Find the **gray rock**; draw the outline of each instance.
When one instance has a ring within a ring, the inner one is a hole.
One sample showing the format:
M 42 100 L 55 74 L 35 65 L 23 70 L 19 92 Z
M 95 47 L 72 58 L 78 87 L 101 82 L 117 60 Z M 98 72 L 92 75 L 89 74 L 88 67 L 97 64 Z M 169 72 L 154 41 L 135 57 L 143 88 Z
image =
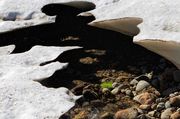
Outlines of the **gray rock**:
M 166 101 L 165 106 L 166 109 L 171 107 L 171 105 L 169 101 Z
M 136 87 L 136 91 L 138 92 L 141 91 L 151 85 L 146 81 L 142 80 L 143 81 L 139 81 Z
M 135 78 L 136 79 L 131 80 L 130 85 L 137 85 L 139 81 Z
M 160 102 L 157 106 L 157 111 L 160 111 L 164 109 L 165 107 L 165 103 L 164 102 Z
M 120 85 L 112 90 L 111 93 L 115 95 L 118 94 L 123 87 L 125 85 L 121 84 Z

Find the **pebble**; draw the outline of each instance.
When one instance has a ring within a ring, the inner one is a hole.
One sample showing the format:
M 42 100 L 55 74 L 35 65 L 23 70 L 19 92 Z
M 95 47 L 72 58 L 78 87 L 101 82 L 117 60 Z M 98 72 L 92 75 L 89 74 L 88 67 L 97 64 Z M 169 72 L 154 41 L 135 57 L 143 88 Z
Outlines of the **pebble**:
M 84 98 L 90 100 L 97 99 L 98 98 L 98 94 L 95 92 L 89 89 L 85 90 L 83 90 L 83 94 Z
M 131 90 L 127 89 L 125 93 L 127 94 L 125 95 L 132 96 L 133 96 L 133 94 Z
M 132 81 L 131 79 L 130 85 L 137 85 L 138 84 L 138 80 L 134 79 Z
M 157 111 L 160 111 L 164 109 L 165 107 L 165 103 L 164 102 L 160 102 L 157 106 Z
M 166 101 L 165 106 L 166 109 L 171 107 L 170 101 Z
M 156 103 L 164 102 L 166 100 L 163 98 L 157 98 L 156 101 Z
M 93 100 L 91 101 L 91 105 L 95 106 L 96 107 L 100 107 L 104 106 L 104 103 L 100 100 L 96 99 L 98 100 Z
M 117 112 L 116 111 L 115 118 L 116 119 L 136 119 L 138 115 L 138 112 L 136 108 L 130 108 L 122 110 L 121 110 Z
M 122 84 L 112 90 L 111 93 L 115 95 L 118 94 L 123 87 L 125 85 Z
M 105 113 L 100 116 L 100 119 L 114 119 L 113 116 L 114 115 L 108 112 Z
M 143 110 L 147 110 L 151 109 L 151 106 L 149 105 L 140 105 L 139 108 Z
M 176 96 L 169 99 L 171 105 L 176 107 L 180 107 L 180 95 L 178 96 Z
M 112 84 L 113 89 L 114 88 L 115 88 L 119 86 L 119 83 L 115 82 Z
M 136 87 L 136 90 L 137 92 L 141 91 L 151 85 L 146 81 L 142 80 L 140 81 L 139 81 Z
M 161 115 L 161 119 L 170 119 L 171 114 L 172 116 L 173 110 L 172 108 L 168 108 L 162 112 Z
M 179 82 L 180 82 L 180 70 L 177 70 L 173 72 L 173 75 L 174 81 Z
M 152 117 L 154 117 L 154 116 L 156 112 L 156 110 L 155 110 L 148 112 L 148 115 Z
M 153 104 L 156 98 L 156 96 L 152 93 L 144 92 L 146 93 L 142 93 L 134 97 L 133 100 L 134 100 L 140 103 L 141 104 Z
M 176 111 L 178 112 L 176 112 L 171 115 L 171 119 L 180 119 L 180 112 Z
M 102 93 L 107 93 L 111 91 L 107 88 L 103 88 L 102 91 Z

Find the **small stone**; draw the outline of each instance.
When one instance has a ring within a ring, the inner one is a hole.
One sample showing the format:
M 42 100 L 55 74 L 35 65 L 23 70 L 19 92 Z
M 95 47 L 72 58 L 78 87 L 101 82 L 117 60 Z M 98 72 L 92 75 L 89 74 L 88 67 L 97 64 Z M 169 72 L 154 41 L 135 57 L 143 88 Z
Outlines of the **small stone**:
M 170 101 L 166 101 L 165 106 L 166 109 L 171 107 Z
M 107 112 L 103 114 L 100 116 L 100 119 L 114 119 L 113 116 L 113 114 Z
M 83 90 L 83 95 L 85 99 L 89 100 L 93 100 L 98 98 L 98 94 L 95 92 L 89 89 L 85 90 Z
M 137 85 L 138 84 L 138 80 L 134 79 L 132 81 L 131 79 L 130 85 Z
M 115 118 L 116 119 L 136 119 L 138 115 L 138 112 L 136 108 L 130 108 L 122 110 L 121 110 L 117 112 L 116 111 Z
M 148 112 L 148 115 L 152 117 L 154 117 L 154 116 L 156 112 L 156 110 L 155 110 Z
M 180 95 L 178 96 L 176 96 L 169 99 L 171 105 L 176 107 L 180 107 Z
M 99 107 L 104 106 L 104 103 L 100 100 L 96 99 L 98 100 L 95 100 L 91 101 L 91 105 L 96 106 L 94 107 Z
M 112 90 L 111 93 L 115 95 L 118 94 L 124 85 L 122 84 Z
M 161 115 L 161 119 L 170 119 L 170 117 L 173 112 L 172 108 L 168 108 L 162 112 Z
M 160 111 L 164 109 L 165 107 L 165 103 L 164 102 L 160 102 L 157 106 L 157 111 Z
M 180 82 L 180 70 L 177 70 L 173 72 L 173 75 L 174 81 L 179 82 Z
M 133 95 L 132 91 L 128 89 L 128 91 L 127 89 L 125 93 L 127 93 L 125 94 L 129 96 L 133 96 Z
M 112 84 L 113 89 L 114 88 L 115 88 L 119 86 L 119 83 L 115 82 Z
M 88 113 L 90 112 L 86 111 L 81 111 L 76 115 L 75 116 L 73 119 L 87 119 L 88 117 Z
M 180 112 L 177 111 L 171 115 L 171 119 L 180 119 Z
M 151 109 L 151 106 L 149 105 L 140 105 L 139 108 L 143 110 L 147 110 Z
M 142 93 L 134 97 L 133 100 L 134 100 L 140 103 L 141 104 L 151 104 L 149 105 L 153 104 L 156 98 L 156 96 L 152 93 L 144 92 L 146 93 Z
M 155 110 L 157 106 L 157 104 L 152 104 L 151 107 L 152 110 Z
M 137 115 L 139 116 L 135 119 L 147 119 L 145 114 L 140 114 L 142 115 Z
M 139 81 L 136 87 L 136 90 L 137 92 L 141 91 L 151 85 L 146 81 L 142 80 L 140 81 Z
M 102 91 L 102 93 L 106 93 L 111 91 L 107 88 L 103 88 Z
M 156 101 L 156 103 L 164 102 L 166 100 L 163 98 L 157 98 Z

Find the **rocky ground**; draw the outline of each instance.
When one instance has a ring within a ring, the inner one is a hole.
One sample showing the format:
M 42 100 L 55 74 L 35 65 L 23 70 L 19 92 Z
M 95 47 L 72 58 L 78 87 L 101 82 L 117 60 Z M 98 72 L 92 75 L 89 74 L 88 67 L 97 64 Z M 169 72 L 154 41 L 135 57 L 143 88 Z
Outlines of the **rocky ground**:
M 63 62 L 69 62 L 69 66 L 61 71 L 57 71 L 52 77 L 40 83 L 45 86 L 56 88 L 64 86 L 71 90 L 75 95 L 82 95 L 81 99 L 77 101 L 75 107 L 61 117 L 60 119 L 114 119 L 112 118 L 121 119 L 160 119 L 158 118 L 167 119 L 180 119 L 180 86 L 179 84 L 180 80 L 179 71 L 169 62 L 163 58 L 143 48 L 132 43 L 132 38 L 115 32 L 95 28 L 86 26 L 82 26 L 83 30 L 64 32 L 62 35 L 55 24 L 51 24 L 49 25 L 45 25 L 19 30 L 13 32 L 0 35 L 1 45 L 16 44 L 15 52 L 23 52 L 35 45 L 62 46 L 82 46 L 83 48 L 66 52 L 55 60 Z M 62 27 L 70 28 L 73 26 L 62 26 Z

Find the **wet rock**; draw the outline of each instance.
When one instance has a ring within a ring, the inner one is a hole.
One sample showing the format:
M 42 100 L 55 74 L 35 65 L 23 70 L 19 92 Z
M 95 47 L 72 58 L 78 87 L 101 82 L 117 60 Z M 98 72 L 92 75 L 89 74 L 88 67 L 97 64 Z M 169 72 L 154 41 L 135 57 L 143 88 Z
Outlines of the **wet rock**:
M 113 116 L 113 114 L 107 112 L 103 114 L 100 116 L 100 119 L 114 119 Z
M 151 85 L 146 81 L 142 80 L 143 81 L 139 81 L 136 87 L 136 91 L 138 92 L 141 91 Z
M 180 112 L 177 111 L 171 115 L 171 119 L 180 119 Z
M 103 88 L 102 91 L 102 93 L 109 93 L 111 91 L 107 88 Z
M 116 113 L 115 115 L 115 119 L 136 119 L 138 115 L 138 112 L 136 108 L 129 108 L 127 109 L 121 110 Z
M 156 96 L 152 93 L 144 92 L 146 93 L 142 93 L 134 97 L 133 100 L 134 100 L 140 103 L 141 104 L 153 104 L 156 98 Z
M 176 96 L 169 99 L 171 105 L 177 107 L 179 107 L 180 105 L 180 95 L 178 96 Z
M 161 113 L 161 119 L 170 119 L 171 114 L 173 113 L 173 109 L 171 108 L 169 108 L 165 110 Z

